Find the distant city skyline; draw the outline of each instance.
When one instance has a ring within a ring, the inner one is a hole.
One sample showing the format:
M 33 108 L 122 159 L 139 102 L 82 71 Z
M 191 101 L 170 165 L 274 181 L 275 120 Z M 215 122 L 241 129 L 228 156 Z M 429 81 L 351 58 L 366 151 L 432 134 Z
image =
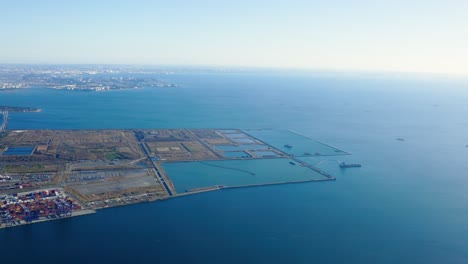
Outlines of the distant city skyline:
M 334 70 L 433 73 L 468 75 L 468 2 L 463 0 L 367 1 L 363 0 L 349 1 L 332 0 L 328 1 L 262 1 L 258 0 L 229 2 L 202 0 L 194 2 L 182 1 L 80 1 L 68 2 L 55 0 L 35 1 L 3 1 L 0 19 L 0 30 L 2 37 L 0 48 L 0 63 L 115 64 L 192 65 L 312 69 L 317 70 Z

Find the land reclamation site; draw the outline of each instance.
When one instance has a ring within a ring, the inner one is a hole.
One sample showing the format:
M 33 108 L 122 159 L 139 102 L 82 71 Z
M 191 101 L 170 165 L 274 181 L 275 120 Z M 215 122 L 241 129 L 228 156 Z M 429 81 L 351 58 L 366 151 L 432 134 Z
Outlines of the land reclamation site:
M 269 185 L 329 181 L 336 180 L 333 176 L 304 161 L 304 157 L 323 157 L 351 155 L 344 151 L 291 131 L 268 129 L 227 129 L 135 129 L 113 130 L 5 130 L 0 132 L 0 228 L 8 227 L 92 213 L 99 209 L 128 204 L 153 201 L 214 190 Z

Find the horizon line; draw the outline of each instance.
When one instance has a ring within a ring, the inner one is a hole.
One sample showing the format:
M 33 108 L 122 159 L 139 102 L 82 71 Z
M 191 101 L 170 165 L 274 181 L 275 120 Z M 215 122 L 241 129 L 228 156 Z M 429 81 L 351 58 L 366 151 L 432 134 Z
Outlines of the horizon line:
M 395 75 L 395 77 L 414 76 L 442 77 L 460 79 L 468 79 L 468 74 L 459 73 L 437 72 L 415 71 L 401 71 L 393 70 L 371 69 L 349 69 L 327 68 L 318 68 L 296 67 L 281 66 L 243 65 L 211 64 L 176 64 L 168 63 L 164 64 L 150 63 L 108 63 L 110 62 L 98 63 L 94 62 L 90 63 L 58 62 L 0 62 L 0 66 L 7 65 L 25 65 L 38 66 L 42 65 L 55 66 L 126 66 L 153 67 L 185 68 L 202 69 L 213 69 L 236 70 L 253 70 L 276 71 L 301 72 L 316 73 L 347 74 L 385 75 Z

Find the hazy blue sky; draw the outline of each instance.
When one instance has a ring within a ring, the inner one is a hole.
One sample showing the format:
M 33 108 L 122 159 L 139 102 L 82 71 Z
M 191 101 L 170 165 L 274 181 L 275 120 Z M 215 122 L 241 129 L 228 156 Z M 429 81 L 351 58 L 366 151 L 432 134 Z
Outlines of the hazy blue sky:
M 0 0 L 0 62 L 95 63 L 182 64 L 288 67 L 323 69 L 380 70 L 389 71 L 434 72 L 468 74 L 468 0 L 368 0 L 277 1 L 241 0 L 233 1 L 207 0 L 189 1 L 169 0 L 97 1 Z

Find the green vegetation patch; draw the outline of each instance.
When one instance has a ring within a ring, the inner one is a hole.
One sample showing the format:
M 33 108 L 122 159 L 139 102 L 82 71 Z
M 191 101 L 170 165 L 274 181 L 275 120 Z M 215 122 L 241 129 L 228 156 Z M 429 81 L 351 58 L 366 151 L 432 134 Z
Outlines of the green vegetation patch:
M 112 152 L 108 153 L 106 153 L 105 156 L 106 159 L 109 160 L 121 159 L 125 159 L 126 157 L 120 153 Z
M 6 165 L 3 169 L 4 172 L 23 173 L 32 172 L 40 172 L 44 170 L 45 168 L 45 166 L 40 164 L 34 164 L 32 165 Z

